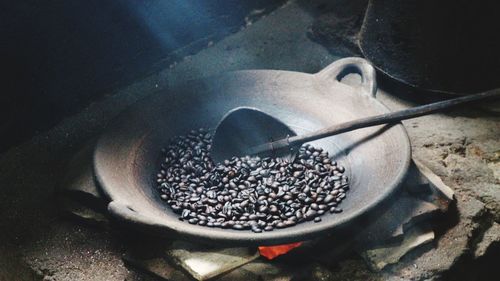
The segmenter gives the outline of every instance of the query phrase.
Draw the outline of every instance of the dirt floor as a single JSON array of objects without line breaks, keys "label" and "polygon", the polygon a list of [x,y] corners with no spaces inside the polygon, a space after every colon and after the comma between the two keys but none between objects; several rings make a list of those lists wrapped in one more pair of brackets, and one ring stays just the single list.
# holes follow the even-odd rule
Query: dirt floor
[{"label": "dirt floor", "polygon": [[[158,280],[153,277],[126,267],[121,258],[125,250],[116,233],[104,227],[80,224],[61,213],[55,200],[56,191],[69,159],[85,143],[99,135],[107,122],[122,110],[139,99],[178,81],[239,69],[279,69],[314,73],[339,58],[327,48],[309,38],[310,27],[321,10],[321,1],[292,1],[256,22],[250,23],[242,30],[224,39],[154,75],[133,83],[94,103],[78,114],[68,118],[49,131],[41,133],[32,139],[0,155],[0,242],[0,280]],[[457,199],[455,216],[444,219],[437,233],[437,239],[432,245],[407,254],[401,262],[378,273],[370,271],[360,258],[352,257],[334,265],[311,264],[308,280],[494,280],[490,277],[500,274],[499,266],[494,266],[500,258],[500,236],[498,225],[500,221],[500,115],[492,111],[471,107],[443,114],[437,114],[403,122],[411,138],[414,157],[425,164],[456,192]],[[415,100],[410,96],[385,90],[379,90],[378,98],[391,109],[395,110],[415,105]]]}]

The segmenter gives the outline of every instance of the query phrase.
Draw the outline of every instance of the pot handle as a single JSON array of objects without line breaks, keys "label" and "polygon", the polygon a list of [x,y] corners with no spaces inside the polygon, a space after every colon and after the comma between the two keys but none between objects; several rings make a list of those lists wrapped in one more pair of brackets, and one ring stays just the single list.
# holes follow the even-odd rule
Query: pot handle
[{"label": "pot handle", "polygon": [[360,75],[362,80],[360,86],[366,94],[372,97],[375,97],[377,89],[376,76],[375,70],[371,64],[366,60],[362,58],[356,57],[349,57],[337,60],[319,72],[317,75],[326,80],[334,79],[340,82],[347,74],[356,73]]},{"label": "pot handle", "polygon": [[120,202],[116,201],[111,201],[108,205],[107,209],[110,215],[114,218],[120,221],[124,222],[128,225],[137,227],[141,229],[146,229],[150,233],[155,233],[168,236],[172,236],[175,235],[175,231],[170,229],[166,229],[162,226],[158,224],[154,221],[147,217],[142,215],[136,211],[124,204]]}]

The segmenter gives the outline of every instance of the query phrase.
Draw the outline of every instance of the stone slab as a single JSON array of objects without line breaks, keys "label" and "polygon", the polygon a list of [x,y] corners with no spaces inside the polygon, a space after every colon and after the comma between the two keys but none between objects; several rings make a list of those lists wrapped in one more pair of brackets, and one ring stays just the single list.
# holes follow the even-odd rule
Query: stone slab
[{"label": "stone slab", "polygon": [[373,270],[379,271],[388,265],[396,263],[406,254],[416,248],[422,245],[433,241],[435,236],[433,230],[425,230],[417,226],[412,228],[405,233],[403,241],[396,244],[368,250],[361,254]]},{"label": "stone slab", "polygon": [[416,167],[423,178],[422,181],[428,181],[433,191],[437,192],[442,197],[443,197],[449,201],[455,201],[455,195],[453,190],[441,180],[442,179],[438,176],[430,169],[426,166],[420,161],[413,157],[413,163],[415,163]]},{"label": "stone slab", "polygon": [[175,268],[162,257],[144,258],[138,257],[131,252],[127,252],[123,257],[123,259],[127,264],[139,269],[164,280],[187,281],[193,280],[183,272]]},{"label": "stone slab", "polygon": [[175,241],[166,252],[166,257],[182,268],[197,280],[203,281],[217,276],[232,270],[254,260],[260,256],[260,255],[256,248],[237,247],[233,248],[226,248],[208,247],[194,244],[187,242]]},{"label": "stone slab", "polygon": [[358,249],[363,249],[380,245],[397,242],[406,239],[404,236],[407,229],[425,220],[429,219],[439,211],[439,208],[433,204],[419,199],[403,193],[401,196],[397,197],[387,210],[377,217],[374,221],[369,224],[363,232],[356,240],[358,241],[357,246]]}]

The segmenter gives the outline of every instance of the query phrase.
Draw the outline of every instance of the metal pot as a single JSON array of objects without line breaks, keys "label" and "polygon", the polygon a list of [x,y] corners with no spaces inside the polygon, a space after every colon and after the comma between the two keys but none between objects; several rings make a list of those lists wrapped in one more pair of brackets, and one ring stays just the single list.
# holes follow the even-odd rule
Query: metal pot
[{"label": "metal pot", "polygon": [[[122,114],[112,123],[101,137],[95,149],[94,160],[94,170],[97,180],[103,191],[111,199],[107,209],[115,217],[134,227],[160,235],[203,242],[221,242],[246,245],[268,245],[300,241],[331,233],[341,226],[345,226],[372,210],[391,195],[401,183],[408,169],[410,158],[410,144],[406,131],[401,124],[368,128],[324,139],[311,143],[326,149],[340,164],[345,166],[350,180],[350,190],[341,205],[343,212],[339,214],[325,214],[319,223],[307,222],[288,228],[259,233],[192,225],[180,220],[159,197],[155,188],[155,177],[161,161],[160,149],[167,144],[170,137],[187,133],[191,129],[203,127],[213,129],[226,112],[236,107],[245,106],[257,108],[280,119],[299,134],[318,129],[332,124],[387,112],[387,108],[375,99],[376,86],[374,69],[364,60],[359,58],[346,58],[335,62],[316,74],[269,70],[239,71],[199,80],[186,82],[141,101]],[[362,76],[361,84],[355,87],[339,82],[343,76],[354,71]]]},{"label": "metal pot", "polygon": [[500,56],[498,50],[500,46],[500,24],[497,19],[499,6],[496,0],[475,1],[449,0],[434,1],[430,0],[369,0],[364,20],[359,35],[359,46],[364,57],[371,61],[382,73],[403,84],[427,91],[449,94],[466,94],[475,93],[499,87]]}]

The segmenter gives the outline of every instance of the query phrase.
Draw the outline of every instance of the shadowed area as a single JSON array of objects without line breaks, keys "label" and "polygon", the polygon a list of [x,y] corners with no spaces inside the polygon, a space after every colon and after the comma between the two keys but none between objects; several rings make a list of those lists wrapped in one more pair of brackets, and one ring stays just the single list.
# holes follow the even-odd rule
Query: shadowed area
[{"label": "shadowed area", "polygon": [[6,75],[2,76],[4,90],[0,97],[0,132],[10,137],[0,139],[0,152],[29,136],[52,127],[64,117],[76,113],[93,101],[133,81],[166,67],[188,55],[192,55],[212,43],[236,31],[277,7],[284,1],[202,1],[191,0],[185,1],[107,1],[39,1],[30,0],[26,1],[6,1],[0,5],[2,44],[0,51]]},{"label": "shadowed area", "polygon": [[[257,109],[253,108],[240,107],[234,109],[227,113],[217,127],[215,133],[211,151],[214,162],[220,162],[235,156],[243,157],[241,156],[252,155],[252,148],[270,141],[279,140],[287,137],[297,135],[289,127],[279,120]],[[279,156],[286,157],[292,160],[290,153],[281,153],[277,154],[277,151],[270,151],[260,156]]]}]

